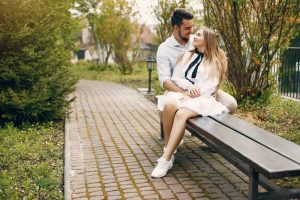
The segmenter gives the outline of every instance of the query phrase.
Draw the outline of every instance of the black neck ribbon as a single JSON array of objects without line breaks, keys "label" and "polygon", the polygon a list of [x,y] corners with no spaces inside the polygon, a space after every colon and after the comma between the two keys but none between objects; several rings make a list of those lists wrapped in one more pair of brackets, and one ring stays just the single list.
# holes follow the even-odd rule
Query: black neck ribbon
[{"label": "black neck ribbon", "polygon": [[196,58],[192,61],[185,72],[185,78],[193,84],[195,83],[188,78],[187,77],[188,72],[192,69],[190,68],[193,68],[194,65],[195,67],[192,73],[192,78],[195,78],[197,74],[197,71],[199,66],[202,61],[203,57],[203,53],[199,52],[194,52],[198,54]]}]

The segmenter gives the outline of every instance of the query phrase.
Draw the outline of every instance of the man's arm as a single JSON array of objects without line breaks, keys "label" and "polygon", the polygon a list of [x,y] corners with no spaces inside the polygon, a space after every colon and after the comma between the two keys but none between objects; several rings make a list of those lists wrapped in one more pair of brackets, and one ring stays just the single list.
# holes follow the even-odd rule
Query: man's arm
[{"label": "man's arm", "polygon": [[186,95],[189,95],[189,92],[185,90],[184,90],[175,84],[171,79],[172,73],[172,69],[168,54],[168,48],[162,44],[163,45],[160,45],[158,49],[156,58],[157,62],[157,66],[158,76],[160,83],[161,87],[169,91],[178,92],[182,93]]},{"label": "man's arm", "polygon": [[185,94],[187,94],[187,91],[186,91],[179,87],[171,80],[168,79],[164,81],[163,84],[163,88],[169,91],[178,92]]},{"label": "man's arm", "polygon": [[171,64],[168,55],[168,50],[165,46],[161,45],[160,45],[158,49],[157,54],[156,61],[157,59],[157,65],[158,77],[162,88],[163,88],[166,90],[176,92],[180,92],[185,94],[185,91],[179,87],[171,80],[172,70]]}]

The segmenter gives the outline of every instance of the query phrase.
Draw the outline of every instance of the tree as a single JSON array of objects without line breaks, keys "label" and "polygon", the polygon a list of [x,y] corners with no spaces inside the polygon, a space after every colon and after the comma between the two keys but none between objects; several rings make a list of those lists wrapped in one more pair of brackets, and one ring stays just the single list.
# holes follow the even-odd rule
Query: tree
[{"label": "tree", "polygon": [[193,7],[196,5],[195,1],[180,0],[158,0],[158,2],[157,6],[155,6],[153,10],[156,17],[159,22],[159,23],[155,28],[155,35],[156,33],[155,41],[158,45],[159,44],[166,40],[172,34],[173,30],[173,28],[171,24],[171,19],[173,12],[176,8],[185,8],[193,13],[195,17],[193,18],[194,26],[196,29],[202,24],[203,24],[201,20],[200,19],[198,7],[197,8]]},{"label": "tree", "polygon": [[[122,74],[132,73],[132,63],[134,62],[138,47],[139,47],[139,37],[141,29],[133,19],[136,13],[133,12],[132,8],[133,4],[126,0],[113,0],[115,1],[107,0],[81,0],[79,9],[86,14],[88,18],[92,33],[94,43],[96,49],[100,47],[99,51],[106,55],[104,60],[106,65],[110,55],[112,55],[114,60],[118,65],[119,69]],[[131,56],[128,54],[131,53]]]},{"label": "tree", "polygon": [[172,33],[173,29],[171,23],[171,17],[173,12],[178,6],[177,2],[174,0],[158,0],[158,5],[154,8],[154,12],[156,17],[159,22],[155,29],[156,37],[155,39],[157,44],[159,44],[166,40]]},{"label": "tree", "polygon": [[68,10],[71,6],[71,0],[59,1],[61,0],[41,0],[37,1],[33,0],[1,0],[0,3],[0,123],[11,121],[19,124],[26,121],[33,122],[60,119],[65,116],[65,111],[71,100],[66,98],[69,93],[73,91],[76,80],[67,69],[70,64],[70,52],[73,46],[72,33],[75,28],[75,24]]},{"label": "tree", "polygon": [[[136,57],[139,46],[139,37],[141,33],[141,27],[137,25],[137,23],[132,21],[132,17],[136,14],[132,10],[132,5],[125,0],[118,0],[115,4],[111,18],[110,24],[114,24],[114,28],[110,30],[108,37],[111,37],[111,45],[113,50],[115,63],[117,63],[122,74],[132,74],[132,65]],[[129,57],[129,50],[131,53],[131,57]]]},{"label": "tree", "polygon": [[237,100],[241,100],[246,97],[254,100],[267,94],[271,94],[270,92],[273,86],[271,75],[271,69],[278,60],[279,56],[287,45],[294,34],[295,25],[299,17],[299,10],[300,8],[298,0],[231,0],[203,0],[205,13],[205,21],[207,26],[215,28],[221,35],[227,54],[229,61],[229,73],[228,78],[230,82],[232,91]]},{"label": "tree", "polygon": [[104,4],[102,0],[79,0],[76,2],[78,5],[76,9],[80,11],[80,12],[84,14],[83,18],[87,18],[88,22],[90,29],[89,28],[91,35],[90,40],[93,45],[97,55],[102,58],[97,61],[97,64],[107,64],[109,58],[111,54],[111,49],[108,40],[102,35],[105,35],[105,31],[109,29],[111,25],[105,22],[105,16],[103,13],[103,6],[114,4],[113,1],[108,2],[104,2]]}]

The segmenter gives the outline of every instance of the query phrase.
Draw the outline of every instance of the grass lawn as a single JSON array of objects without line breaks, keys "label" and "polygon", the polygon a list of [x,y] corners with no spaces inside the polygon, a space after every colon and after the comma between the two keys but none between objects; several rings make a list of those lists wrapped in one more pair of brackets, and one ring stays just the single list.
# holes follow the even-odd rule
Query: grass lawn
[{"label": "grass lawn", "polygon": [[0,129],[0,199],[63,199],[63,174],[64,142],[63,123],[46,123],[48,124],[27,125],[21,128],[16,128],[11,125],[7,125],[7,127]]}]

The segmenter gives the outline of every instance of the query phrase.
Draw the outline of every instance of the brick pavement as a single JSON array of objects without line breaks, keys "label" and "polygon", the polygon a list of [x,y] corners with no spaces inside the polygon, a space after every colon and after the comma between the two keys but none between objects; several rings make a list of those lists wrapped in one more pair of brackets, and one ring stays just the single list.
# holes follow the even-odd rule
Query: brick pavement
[{"label": "brick pavement", "polygon": [[178,148],[174,165],[165,178],[157,179],[152,179],[150,175],[158,157],[162,154],[163,141],[158,139],[160,128],[156,106],[134,90],[117,84],[104,82],[81,80],[78,85],[73,95],[77,97],[71,106],[71,113],[66,121],[65,174],[65,199],[135,199],[222,199],[246,199],[248,178],[216,153],[212,152],[196,138],[187,133],[185,137],[185,143]]}]

